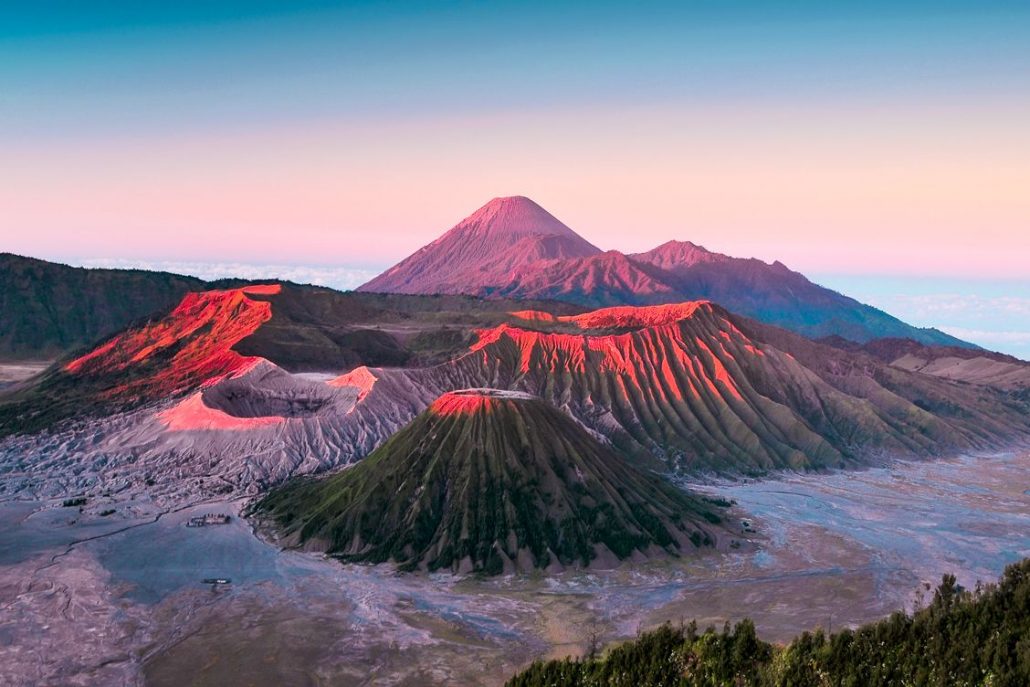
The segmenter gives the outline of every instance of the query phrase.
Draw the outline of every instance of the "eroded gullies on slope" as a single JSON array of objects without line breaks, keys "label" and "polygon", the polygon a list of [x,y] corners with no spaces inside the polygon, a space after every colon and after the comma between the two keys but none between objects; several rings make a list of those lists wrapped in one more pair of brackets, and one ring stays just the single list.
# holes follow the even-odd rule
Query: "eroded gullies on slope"
[{"label": "eroded gullies on slope", "polygon": [[[210,291],[187,294],[176,308],[164,317],[140,327],[115,336],[92,351],[65,364],[63,369],[71,374],[87,378],[109,377],[118,374],[134,373],[125,383],[105,390],[107,395],[154,394],[173,394],[196,383],[212,380],[235,373],[254,363],[257,359],[241,356],[233,350],[234,345],[253,333],[271,317],[272,309],[270,302],[251,299],[249,295],[274,295],[281,291],[279,284],[249,286],[223,291]],[[150,370],[151,374],[138,374]]]},{"label": "eroded gullies on slope", "polygon": [[[417,308],[431,308],[417,326],[504,322],[484,329],[460,353],[437,365],[391,368],[359,367],[327,381],[288,372],[274,363],[235,350],[274,325],[274,314],[286,298],[286,312],[340,308],[367,311],[369,301],[399,301],[409,297],[336,294],[284,287],[277,295],[242,294],[242,313],[252,313],[252,303],[272,307],[273,317],[234,347],[206,346],[205,320],[239,326],[218,309],[196,308],[199,322],[179,345],[156,349],[144,343],[172,325],[161,320],[141,328],[152,330],[132,356],[92,357],[88,379],[72,373],[51,373],[34,387],[37,397],[27,421],[16,402],[0,405],[0,419],[31,430],[0,445],[5,458],[0,493],[52,495],[134,489],[165,501],[234,493],[255,493],[295,475],[319,472],[361,460],[447,391],[487,386],[533,394],[562,410],[637,465],[672,468],[689,473],[759,474],[779,468],[805,469],[857,465],[894,456],[946,455],[954,451],[996,448],[1028,429],[1030,418],[1014,399],[988,387],[971,394],[968,386],[894,368],[864,355],[817,344],[785,331],[738,318],[714,304],[702,302],[646,307],[618,307],[569,316],[559,309],[549,319],[536,313],[515,319],[512,308],[479,314],[482,302],[446,296],[440,303],[417,296]],[[106,392],[129,383],[142,400],[152,389],[158,398],[139,407],[105,406]],[[48,421],[65,410],[80,421],[69,428]],[[190,364],[176,371],[170,361],[186,350]],[[167,380],[179,380],[180,397],[163,393]],[[248,362],[228,374],[218,361]],[[52,428],[49,433],[31,434],[33,422]],[[393,306],[398,320],[412,319],[401,306]],[[90,421],[80,415],[88,412],[103,416]],[[134,342],[139,328],[124,333]]]},{"label": "eroded gullies on slope", "polygon": [[496,574],[507,571],[542,568],[554,571],[570,566],[613,565],[623,559],[687,553],[726,541],[717,507],[666,482],[659,476],[636,468],[558,409],[529,394],[497,389],[468,389],[444,394],[421,415],[357,465],[331,477],[288,484],[266,496],[256,508],[276,521],[287,535],[286,542],[325,550],[344,561],[396,562],[401,568]]},{"label": "eroded gullies on slope", "polygon": [[44,429],[54,430],[62,421],[80,419],[87,416],[110,415],[147,404],[166,402],[205,385],[245,373],[260,362],[259,358],[241,355],[234,349],[237,344],[255,332],[271,318],[272,303],[258,298],[272,296],[282,291],[279,284],[260,284],[231,289],[188,293],[174,309],[112,336],[86,353],[49,370],[36,383],[0,405],[0,433],[30,433]]}]

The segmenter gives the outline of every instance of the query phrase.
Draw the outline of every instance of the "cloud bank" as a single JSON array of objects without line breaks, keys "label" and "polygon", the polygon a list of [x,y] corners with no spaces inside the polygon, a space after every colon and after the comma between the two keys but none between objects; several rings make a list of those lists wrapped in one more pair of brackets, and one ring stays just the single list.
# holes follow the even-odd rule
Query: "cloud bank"
[{"label": "cloud bank", "polygon": [[227,278],[238,278],[250,280],[282,280],[328,287],[340,290],[350,290],[369,280],[381,270],[344,266],[282,265],[229,262],[205,262],[138,260],[115,258],[87,258],[73,261],[76,265],[84,267],[128,269],[140,269],[169,272],[197,277],[209,281]]}]

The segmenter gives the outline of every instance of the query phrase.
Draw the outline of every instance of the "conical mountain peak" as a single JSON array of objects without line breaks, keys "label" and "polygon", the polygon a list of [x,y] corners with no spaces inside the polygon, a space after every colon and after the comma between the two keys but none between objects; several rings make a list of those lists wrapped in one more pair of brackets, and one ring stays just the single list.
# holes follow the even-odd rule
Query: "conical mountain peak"
[{"label": "conical mountain peak", "polygon": [[257,507],[280,525],[289,543],[322,548],[343,561],[379,563],[393,561],[403,569],[445,570],[493,574],[538,568],[555,569],[599,563],[607,566],[637,556],[677,556],[717,542],[720,516],[702,499],[639,467],[598,439],[569,415],[542,399],[509,390],[469,389],[446,394],[354,467],[325,479],[294,481],[271,493]]},{"label": "conical mountain peak", "polygon": [[475,292],[480,286],[506,284],[516,270],[537,262],[580,258],[600,254],[599,250],[535,202],[523,196],[494,198],[440,237],[360,288],[362,291],[430,294]]},{"label": "conical mountain peak", "polygon": [[575,232],[534,201],[524,196],[495,197],[457,225],[452,231],[466,231],[471,230],[496,236],[573,236],[579,238]]}]

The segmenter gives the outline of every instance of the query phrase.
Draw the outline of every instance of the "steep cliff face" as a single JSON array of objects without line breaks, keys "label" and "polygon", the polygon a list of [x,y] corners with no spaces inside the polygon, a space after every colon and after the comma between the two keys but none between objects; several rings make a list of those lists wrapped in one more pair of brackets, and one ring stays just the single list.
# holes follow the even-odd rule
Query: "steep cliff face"
[{"label": "steep cliff face", "polygon": [[210,384],[253,365],[258,359],[242,356],[232,349],[271,318],[272,308],[270,302],[253,300],[250,296],[278,294],[282,287],[277,284],[247,286],[236,289],[188,294],[168,315],[114,336],[88,353],[65,364],[62,371],[83,383],[95,382],[98,395],[131,401],[160,399],[173,396],[201,384]]},{"label": "steep cliff face", "polygon": [[657,475],[635,468],[562,412],[538,398],[505,390],[473,389],[447,393],[356,466],[322,480],[301,480],[278,488],[260,502],[257,509],[274,519],[294,543],[320,548],[346,561],[397,562],[402,568],[497,574],[505,571],[612,563],[631,557],[678,554],[715,544],[721,518],[710,504],[675,487]]}]

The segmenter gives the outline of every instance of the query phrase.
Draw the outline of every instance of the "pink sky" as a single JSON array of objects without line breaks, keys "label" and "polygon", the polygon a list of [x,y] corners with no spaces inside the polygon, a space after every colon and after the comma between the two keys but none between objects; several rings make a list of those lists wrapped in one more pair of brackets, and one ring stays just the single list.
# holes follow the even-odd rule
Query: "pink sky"
[{"label": "pink sky", "polygon": [[826,107],[822,110],[702,111],[681,106],[584,112],[576,109],[488,116],[332,121],[235,131],[130,136],[7,147],[0,170],[0,198],[6,234],[0,249],[44,257],[109,257],[380,265],[392,263],[429,241],[495,195],[529,195],[593,243],[626,251],[644,250],[672,238],[690,240],[729,254],[781,260],[801,271],[1026,277],[1030,243],[1030,136],[1021,108],[921,106],[889,110]]}]

